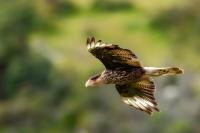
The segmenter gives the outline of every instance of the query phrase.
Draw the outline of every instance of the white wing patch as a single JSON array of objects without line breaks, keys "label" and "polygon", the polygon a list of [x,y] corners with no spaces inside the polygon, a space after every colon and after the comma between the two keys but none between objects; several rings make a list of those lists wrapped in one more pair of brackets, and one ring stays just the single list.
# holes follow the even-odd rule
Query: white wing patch
[{"label": "white wing patch", "polygon": [[156,110],[158,111],[157,107],[155,106],[157,105],[155,105],[149,101],[138,96],[134,96],[136,97],[122,97],[122,101],[127,104],[141,110],[146,112],[150,114],[154,111],[152,110]]},{"label": "white wing patch", "polygon": [[104,43],[100,40],[96,42],[95,43],[95,39],[93,37],[90,42],[89,40],[87,43],[87,49],[90,50],[98,48],[101,48],[109,46],[114,46],[114,44],[108,44]]}]

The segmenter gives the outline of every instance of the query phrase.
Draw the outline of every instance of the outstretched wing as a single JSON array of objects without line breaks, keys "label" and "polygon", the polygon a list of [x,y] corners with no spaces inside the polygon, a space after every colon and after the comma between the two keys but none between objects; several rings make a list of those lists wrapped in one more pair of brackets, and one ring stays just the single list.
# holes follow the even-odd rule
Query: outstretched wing
[{"label": "outstretched wing", "polygon": [[155,88],[155,86],[153,82],[150,78],[144,78],[139,81],[131,83],[131,84],[120,85],[116,85],[116,88],[120,95],[121,95],[123,102],[140,110],[144,111],[149,114],[150,114],[154,111],[159,111],[158,107],[157,109],[157,104],[155,100],[154,94]]},{"label": "outstretched wing", "polygon": [[88,38],[87,41],[87,45],[88,51],[94,55],[97,58],[104,64],[106,68],[111,69],[130,68],[137,67],[141,67],[141,65],[139,61],[134,53],[127,49],[120,48],[118,45],[110,44],[108,44],[104,43],[100,40],[96,42],[94,37],[90,38],[92,39]]}]

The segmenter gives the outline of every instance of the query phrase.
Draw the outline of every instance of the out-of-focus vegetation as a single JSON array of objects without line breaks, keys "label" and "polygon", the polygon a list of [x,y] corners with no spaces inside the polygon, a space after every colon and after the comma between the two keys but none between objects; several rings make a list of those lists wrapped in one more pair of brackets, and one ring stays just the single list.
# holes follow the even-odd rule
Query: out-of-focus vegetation
[{"label": "out-of-focus vegetation", "polygon": [[[199,60],[200,52],[200,4],[198,0],[154,0],[150,1],[146,0],[82,0],[78,1],[66,0],[10,0],[5,1],[0,1],[0,132],[7,133],[20,132],[45,132],[52,133],[56,132],[101,133],[121,133],[144,132],[183,133],[200,132],[200,64]],[[177,77],[163,77],[155,80],[157,88],[156,96],[161,112],[155,114],[151,117],[144,113],[131,108],[122,102],[114,86],[107,86],[92,88],[85,88],[84,84],[88,77],[104,69],[101,63],[88,53],[85,47],[85,41],[87,36],[94,36],[107,42],[120,44],[121,47],[128,48],[134,51],[141,60],[144,66],[179,66],[185,70],[185,74]]]}]

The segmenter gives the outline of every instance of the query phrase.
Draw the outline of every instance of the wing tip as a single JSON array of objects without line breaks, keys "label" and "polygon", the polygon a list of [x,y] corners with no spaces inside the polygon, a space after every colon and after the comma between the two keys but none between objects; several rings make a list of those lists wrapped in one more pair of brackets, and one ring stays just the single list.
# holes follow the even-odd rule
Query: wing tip
[{"label": "wing tip", "polygon": [[95,37],[94,36],[90,37],[91,36],[87,37],[86,45],[87,44],[91,44],[89,43],[95,42]]},{"label": "wing tip", "polygon": [[111,48],[116,48],[119,46],[117,45],[104,43],[102,40],[94,41],[96,40],[94,36],[90,37],[88,37],[86,41],[86,43],[88,50],[90,50],[96,48],[102,48],[106,47]]},{"label": "wing tip", "polygon": [[90,37],[88,37],[86,43],[87,46],[90,42]]},{"label": "wing tip", "polygon": [[157,106],[157,103],[155,104],[149,101],[146,101],[145,99],[138,97],[132,98],[128,98],[122,97],[122,100],[127,104],[130,106],[145,112],[150,115],[152,115],[155,111],[159,112],[159,110]]},{"label": "wing tip", "polygon": [[153,106],[155,107],[149,107],[145,110],[143,110],[143,111],[152,116],[153,113],[155,112],[159,112],[161,111],[157,108],[159,107]]},{"label": "wing tip", "polygon": [[93,35],[91,38],[91,43],[93,43],[94,42],[95,44],[95,37]]}]

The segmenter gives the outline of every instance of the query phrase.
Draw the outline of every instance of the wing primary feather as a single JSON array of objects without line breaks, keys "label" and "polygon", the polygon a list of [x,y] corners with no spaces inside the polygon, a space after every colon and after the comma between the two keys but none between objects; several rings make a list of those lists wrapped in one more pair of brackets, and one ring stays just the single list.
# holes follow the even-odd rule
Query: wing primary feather
[{"label": "wing primary feather", "polygon": [[154,104],[152,105],[157,105],[157,104],[154,100],[149,98],[146,96],[140,96],[148,102],[152,104],[150,105]]},{"label": "wing primary feather", "polygon": [[130,104],[127,98],[123,98],[123,100],[126,104],[130,105]]},{"label": "wing primary feather", "polygon": [[95,38],[93,36],[91,39],[91,43],[95,43]]},{"label": "wing primary feather", "polygon": [[159,109],[155,106],[157,105],[153,104],[150,102],[141,98],[142,101],[153,108],[154,110],[159,111]]},{"label": "wing primary feather", "polygon": [[145,107],[136,99],[138,98],[134,98],[135,103],[141,108],[141,110],[145,111]]},{"label": "wing primary feather", "polygon": [[147,102],[140,97],[135,97],[136,100],[137,98],[138,104],[139,104],[144,107],[144,111],[150,114],[152,113],[152,109],[155,109],[157,111],[159,110],[154,106],[155,105],[151,106],[148,104],[147,103]]},{"label": "wing primary feather", "polygon": [[156,106],[158,105],[155,101],[145,96],[142,96],[142,98],[146,100],[146,101],[152,105],[152,104]]},{"label": "wing primary feather", "polygon": [[141,109],[136,103],[133,99],[128,99],[129,102],[131,106],[132,106],[138,109]]},{"label": "wing primary feather", "polygon": [[90,38],[88,36],[86,44],[87,45],[91,44],[90,43]]}]

